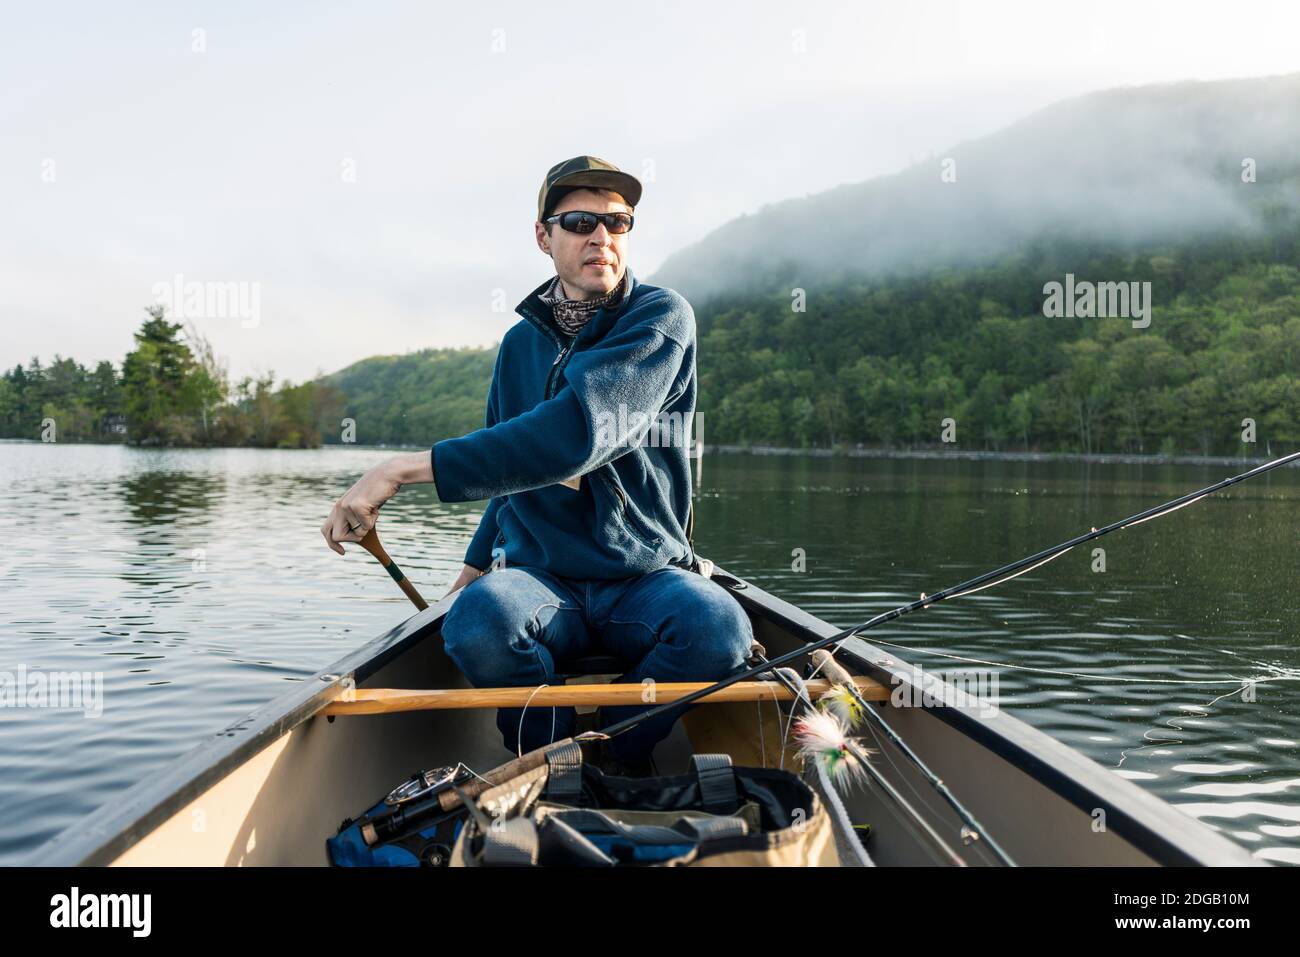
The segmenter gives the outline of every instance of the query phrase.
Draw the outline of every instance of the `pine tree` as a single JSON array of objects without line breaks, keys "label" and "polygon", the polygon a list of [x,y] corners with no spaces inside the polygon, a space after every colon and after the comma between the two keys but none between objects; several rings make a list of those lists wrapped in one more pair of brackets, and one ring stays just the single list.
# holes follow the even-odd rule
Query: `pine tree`
[{"label": "pine tree", "polygon": [[134,337],[138,347],[127,355],[123,363],[122,390],[129,440],[134,444],[188,444],[193,426],[186,418],[195,402],[192,394],[187,394],[186,384],[196,365],[191,351],[178,337],[182,325],[166,321],[163,306],[153,306],[146,309],[148,317]]}]

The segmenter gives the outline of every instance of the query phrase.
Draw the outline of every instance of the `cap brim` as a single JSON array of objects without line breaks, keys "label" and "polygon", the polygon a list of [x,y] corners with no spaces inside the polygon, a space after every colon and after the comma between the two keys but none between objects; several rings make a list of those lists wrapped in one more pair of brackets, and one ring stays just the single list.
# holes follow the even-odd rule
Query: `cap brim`
[{"label": "cap brim", "polygon": [[581,170],[561,177],[551,184],[548,194],[557,187],[574,187],[585,186],[611,190],[620,194],[629,206],[634,207],[639,203],[642,190],[641,184],[635,177],[620,171],[598,170]]}]

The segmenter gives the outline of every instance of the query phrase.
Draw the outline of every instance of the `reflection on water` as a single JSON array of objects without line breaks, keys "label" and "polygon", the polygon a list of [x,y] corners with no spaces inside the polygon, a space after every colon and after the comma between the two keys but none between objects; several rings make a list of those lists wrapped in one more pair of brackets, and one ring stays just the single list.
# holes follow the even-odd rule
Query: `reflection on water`
[{"label": "reflection on water", "polygon": [[[24,509],[0,559],[0,669],[103,672],[103,714],[23,708],[0,710],[0,862],[28,850],[233,720],[409,615],[408,603],[363,552],[340,557],[326,550],[317,530],[330,504],[382,451],[157,450],[0,443],[2,486]],[[892,622],[871,636],[929,669],[988,668],[998,672],[1001,706],[1210,824],[1267,860],[1300,864],[1300,652],[1297,648],[1300,470],[1290,468],[1161,520],[1103,538],[1105,572],[1090,551],[1076,551],[1011,583]],[[706,557],[836,624],[846,625],[1227,475],[1230,469],[711,455],[698,502],[697,541]],[[428,597],[441,595],[454,579],[480,507],[438,503],[431,487],[406,488],[384,511],[384,543]],[[1241,700],[1246,679],[1254,680],[1255,702]]]}]

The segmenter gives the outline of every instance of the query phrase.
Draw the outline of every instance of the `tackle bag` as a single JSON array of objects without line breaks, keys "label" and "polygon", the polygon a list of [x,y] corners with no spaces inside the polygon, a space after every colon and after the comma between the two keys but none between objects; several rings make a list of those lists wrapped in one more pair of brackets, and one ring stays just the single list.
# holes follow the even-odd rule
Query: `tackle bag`
[{"label": "tackle bag", "polygon": [[471,798],[466,819],[451,853],[451,866],[837,866],[839,862],[831,823],[820,797],[799,776],[782,770],[733,766],[727,754],[693,755],[690,774],[642,779],[608,776],[584,762],[580,744],[570,741],[545,749],[545,762]]}]

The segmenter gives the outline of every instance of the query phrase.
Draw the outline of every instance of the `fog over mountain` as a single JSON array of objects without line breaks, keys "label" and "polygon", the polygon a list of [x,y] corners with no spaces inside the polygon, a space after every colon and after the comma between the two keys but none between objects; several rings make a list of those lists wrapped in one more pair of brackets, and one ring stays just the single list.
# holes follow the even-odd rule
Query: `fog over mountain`
[{"label": "fog over mountain", "polygon": [[[1166,84],[1116,89],[1083,96],[1050,106],[997,133],[965,143],[894,174],[775,204],[725,224],[696,244],[672,255],[648,281],[677,289],[698,305],[714,294],[743,288],[756,275],[777,275],[794,287],[850,276],[867,278],[922,273],[936,268],[978,265],[1015,252],[1030,241],[1054,238],[1097,241],[1131,247],[1218,234],[1254,234],[1274,217],[1300,209],[1300,73],[1256,79]],[[1243,162],[1253,160],[1255,182],[1243,182]]]}]

